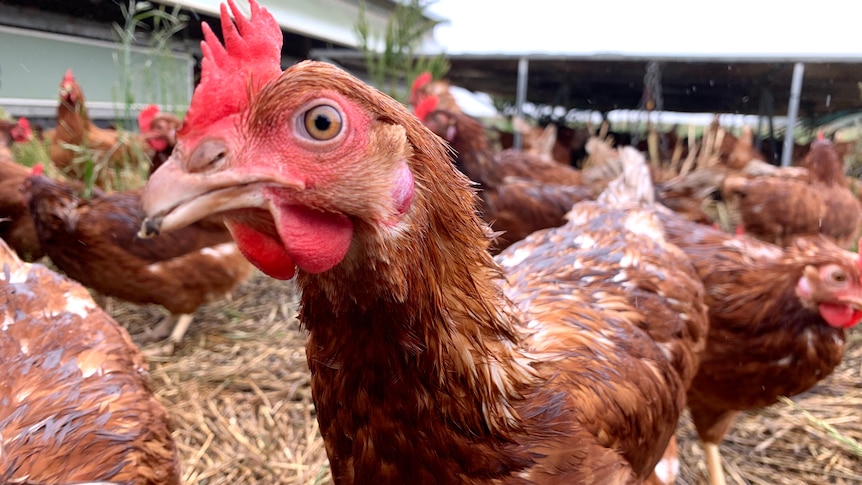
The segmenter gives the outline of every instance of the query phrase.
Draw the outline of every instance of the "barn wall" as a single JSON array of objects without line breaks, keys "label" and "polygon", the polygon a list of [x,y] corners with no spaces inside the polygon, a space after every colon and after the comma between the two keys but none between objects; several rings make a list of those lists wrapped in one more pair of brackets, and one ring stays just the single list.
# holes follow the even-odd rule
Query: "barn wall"
[{"label": "barn wall", "polygon": [[[71,68],[84,91],[90,113],[94,119],[115,120],[122,114],[120,82],[120,52],[114,43],[10,27],[0,26],[0,68],[0,105],[14,116],[53,117],[56,112],[59,84],[67,69]],[[137,105],[156,103],[168,108],[188,106],[192,91],[194,60],[190,54],[175,52],[160,56],[148,49],[134,48],[132,54],[134,99]]]}]

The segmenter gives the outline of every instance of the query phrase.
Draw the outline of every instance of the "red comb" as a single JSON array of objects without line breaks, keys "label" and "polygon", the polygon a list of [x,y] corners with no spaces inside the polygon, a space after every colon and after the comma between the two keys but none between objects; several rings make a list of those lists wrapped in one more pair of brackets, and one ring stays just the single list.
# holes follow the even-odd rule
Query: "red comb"
[{"label": "red comb", "polygon": [[432,81],[432,76],[430,72],[426,71],[418,76],[414,81],[411,88],[411,98],[415,97],[416,92],[423,87],[428,84]]},{"label": "red comb", "polygon": [[282,31],[272,14],[253,0],[249,1],[251,15],[247,20],[232,0],[227,0],[234,19],[233,21],[224,3],[220,8],[224,46],[206,23],[201,23],[205,40],[200,44],[203,54],[201,80],[195,91],[187,114],[179,134],[184,134],[192,130],[203,129],[226,117],[240,112],[247,106],[249,89],[255,90],[263,83],[279,75],[281,70]]},{"label": "red comb", "polygon": [[823,132],[822,130],[818,130],[817,135],[817,141],[821,141],[820,142],[824,141],[825,137]]},{"label": "red comb", "polygon": [[63,82],[65,83],[69,83],[74,82],[74,77],[71,68],[68,68],[64,77]]},{"label": "red comb", "polygon": [[151,127],[151,124],[156,115],[160,112],[160,108],[154,104],[150,104],[141,110],[138,116],[138,126],[141,131],[149,131]]},{"label": "red comb", "polygon": [[36,163],[32,168],[30,174],[30,176],[40,176],[44,174],[44,167],[42,163]]},{"label": "red comb", "polygon": [[415,106],[414,111],[415,116],[420,120],[424,122],[429,114],[437,108],[439,101],[438,97],[436,95],[432,95],[427,97],[423,99]]},{"label": "red comb", "polygon": [[25,117],[20,117],[17,121],[17,126],[12,129],[12,135],[15,142],[26,142],[32,139],[33,134],[30,125],[29,120]]}]

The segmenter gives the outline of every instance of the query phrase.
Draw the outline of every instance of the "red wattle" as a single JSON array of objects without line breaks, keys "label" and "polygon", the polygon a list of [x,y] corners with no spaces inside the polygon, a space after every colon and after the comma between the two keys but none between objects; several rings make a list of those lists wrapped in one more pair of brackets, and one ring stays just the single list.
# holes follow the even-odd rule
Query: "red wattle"
[{"label": "red wattle", "polygon": [[152,148],[156,151],[163,151],[167,149],[168,143],[166,140],[159,138],[154,138],[152,139],[148,139],[147,142],[150,146]]},{"label": "red wattle", "polygon": [[862,313],[848,305],[844,305],[825,303],[819,304],[819,313],[831,327],[845,329],[855,326],[862,318]]},{"label": "red wattle", "polygon": [[241,224],[229,220],[225,223],[242,254],[255,266],[270,277],[283,280],[291,279],[295,274],[295,263],[280,242],[267,235]]},{"label": "red wattle", "polygon": [[353,224],[345,215],[328,213],[297,205],[278,205],[274,210],[276,226],[286,251],[299,268],[310,273],[320,273],[328,270],[341,262],[349,249],[353,234]]}]

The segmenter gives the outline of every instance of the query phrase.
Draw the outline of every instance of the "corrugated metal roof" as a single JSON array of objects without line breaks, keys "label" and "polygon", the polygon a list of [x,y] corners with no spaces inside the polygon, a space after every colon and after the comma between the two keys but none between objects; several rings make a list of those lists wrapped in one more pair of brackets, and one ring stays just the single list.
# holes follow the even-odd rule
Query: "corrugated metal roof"
[{"label": "corrugated metal roof", "polygon": [[[771,56],[731,55],[711,58],[672,55],[628,56],[609,54],[581,55],[484,55],[463,54],[446,56],[452,66],[448,76],[452,83],[474,91],[485,92],[497,98],[515,100],[519,59],[529,59],[527,100],[534,103],[605,112],[617,109],[637,109],[642,99],[647,64],[654,60],[659,61],[664,109],[668,111],[755,114],[766,111],[771,105],[773,115],[785,115],[787,111],[794,63],[802,61],[805,65],[799,116],[805,118],[818,118],[844,112],[862,110],[862,98],[859,85],[862,80],[862,55],[825,58],[818,56]],[[312,50],[312,57],[329,60],[361,75],[365,72],[364,62],[358,53],[345,50]]]},{"label": "corrugated metal roof", "polygon": [[[269,9],[283,29],[298,34],[348,47],[357,47],[357,38],[354,27],[359,15],[359,0],[260,0],[260,4]],[[394,0],[368,0],[366,4],[366,15],[372,31],[385,32],[387,21],[396,4]],[[184,8],[208,15],[218,17],[219,7],[223,0],[155,0],[168,5],[179,5]],[[237,5],[247,13],[248,0],[237,0]],[[428,47],[435,47],[430,38]]]}]

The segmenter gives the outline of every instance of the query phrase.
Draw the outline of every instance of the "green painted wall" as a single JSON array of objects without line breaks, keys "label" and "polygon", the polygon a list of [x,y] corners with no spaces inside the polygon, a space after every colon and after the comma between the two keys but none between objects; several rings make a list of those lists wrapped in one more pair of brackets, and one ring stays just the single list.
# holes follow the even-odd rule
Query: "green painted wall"
[{"label": "green painted wall", "polygon": [[[0,27],[0,99],[20,98],[16,101],[33,100],[56,103],[59,84],[68,68],[72,69],[75,76],[84,91],[88,103],[105,106],[122,101],[119,84],[120,76],[120,54],[115,44],[12,28]],[[151,52],[136,49],[133,53],[133,82],[136,104],[156,103],[168,106],[185,106],[189,103],[192,87],[192,75],[193,59],[187,54],[175,53],[167,57],[156,56]]]}]

